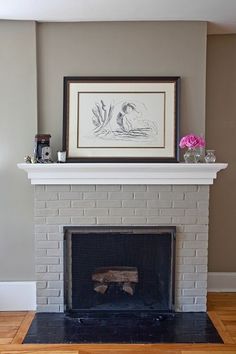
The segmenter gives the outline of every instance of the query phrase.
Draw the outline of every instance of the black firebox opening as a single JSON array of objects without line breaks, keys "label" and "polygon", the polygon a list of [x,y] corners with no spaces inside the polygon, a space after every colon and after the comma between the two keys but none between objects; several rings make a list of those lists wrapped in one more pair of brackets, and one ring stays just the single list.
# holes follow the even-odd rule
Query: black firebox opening
[{"label": "black firebox opening", "polygon": [[174,307],[174,271],[175,227],[151,227],[70,227],[65,230],[65,303],[67,311],[87,311],[118,312],[123,311],[127,312],[134,311],[143,312],[147,311],[164,312],[172,311]]}]

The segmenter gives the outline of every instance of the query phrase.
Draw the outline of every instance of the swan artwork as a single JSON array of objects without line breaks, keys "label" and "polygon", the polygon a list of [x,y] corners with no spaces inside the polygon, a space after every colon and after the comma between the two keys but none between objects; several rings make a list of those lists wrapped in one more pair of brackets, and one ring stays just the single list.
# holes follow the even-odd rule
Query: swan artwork
[{"label": "swan artwork", "polygon": [[127,141],[133,141],[142,139],[146,140],[152,138],[158,134],[158,130],[157,123],[150,119],[149,118],[147,107],[142,102],[122,101],[117,103],[113,102],[106,103],[102,98],[100,102],[96,102],[92,110],[93,115],[92,120],[94,127],[94,135],[103,139],[111,139]]},{"label": "swan artwork", "polygon": [[140,135],[147,136],[150,131],[153,130],[157,133],[157,128],[153,121],[152,122],[148,120],[143,119],[143,117],[142,112],[138,110],[135,104],[131,102],[126,102],[122,104],[121,112],[118,113],[117,118],[117,122],[118,124],[124,132],[134,135]]}]

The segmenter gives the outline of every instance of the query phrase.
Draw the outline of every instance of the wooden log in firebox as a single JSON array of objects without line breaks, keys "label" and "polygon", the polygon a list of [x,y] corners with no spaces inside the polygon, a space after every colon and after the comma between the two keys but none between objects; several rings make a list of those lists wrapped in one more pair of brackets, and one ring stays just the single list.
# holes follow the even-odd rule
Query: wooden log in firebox
[{"label": "wooden log in firebox", "polygon": [[134,295],[135,287],[135,283],[127,282],[124,283],[122,288],[124,292],[128,293],[130,295]]},{"label": "wooden log in firebox", "polygon": [[99,293],[104,294],[106,293],[104,292],[106,292],[108,288],[108,284],[97,282],[94,284],[94,290]]},{"label": "wooden log in firebox", "polygon": [[126,267],[119,266],[115,267],[105,267],[97,268],[95,271],[92,275],[92,280],[95,281],[102,283],[117,282],[131,282],[138,283],[138,271],[136,267]]},{"label": "wooden log in firebox", "polygon": [[138,271],[136,267],[131,267],[118,266],[114,267],[105,267],[97,268],[92,275],[92,279],[95,283],[94,286],[94,290],[99,293],[105,294],[111,283],[116,283],[120,286],[122,290],[130,295],[133,295],[135,290],[135,284],[138,283]]}]

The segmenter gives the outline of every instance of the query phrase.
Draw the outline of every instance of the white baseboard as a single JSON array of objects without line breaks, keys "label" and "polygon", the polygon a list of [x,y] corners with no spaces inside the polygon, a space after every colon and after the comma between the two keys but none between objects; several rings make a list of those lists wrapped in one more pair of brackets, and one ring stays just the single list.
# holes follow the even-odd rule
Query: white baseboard
[{"label": "white baseboard", "polygon": [[36,281],[29,281],[27,282],[0,282],[0,311],[24,311],[29,310],[33,311],[36,310]]},{"label": "white baseboard", "polygon": [[209,272],[208,275],[208,291],[211,292],[236,292],[236,272]]}]

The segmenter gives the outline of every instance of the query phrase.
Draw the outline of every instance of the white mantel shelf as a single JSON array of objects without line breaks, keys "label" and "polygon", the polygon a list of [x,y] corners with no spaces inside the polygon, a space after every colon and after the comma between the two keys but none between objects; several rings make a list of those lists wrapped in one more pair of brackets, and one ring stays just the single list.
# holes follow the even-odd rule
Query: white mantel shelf
[{"label": "white mantel shelf", "polygon": [[59,164],[55,163],[51,164],[32,164],[20,163],[16,166],[26,172],[33,185],[83,185],[98,184],[102,185],[129,184],[140,184],[164,185],[168,184],[177,185],[211,185],[216,177],[218,172],[229,165],[226,163],[216,163],[210,164],[202,163],[196,164],[174,163],[134,163],[130,164],[124,163],[71,163]]}]

